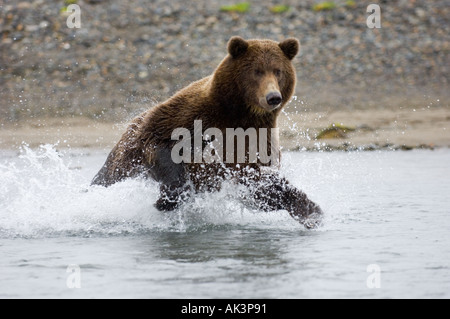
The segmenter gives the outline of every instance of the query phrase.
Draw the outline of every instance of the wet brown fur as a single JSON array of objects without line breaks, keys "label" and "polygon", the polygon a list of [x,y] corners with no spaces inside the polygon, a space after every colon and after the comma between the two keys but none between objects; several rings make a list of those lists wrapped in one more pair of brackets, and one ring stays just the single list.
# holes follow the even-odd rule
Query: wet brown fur
[{"label": "wet brown fur", "polygon": [[[218,189],[225,174],[224,166],[219,164],[174,164],[170,157],[170,151],[176,142],[170,138],[175,128],[187,128],[193,133],[195,120],[202,120],[203,130],[212,127],[222,130],[225,141],[227,128],[256,128],[277,128],[277,118],[282,108],[289,100],[294,92],[296,75],[291,61],[299,49],[298,39],[288,39],[280,43],[269,40],[244,40],[238,37],[233,37],[228,44],[228,54],[212,75],[191,84],[166,101],[135,118],[108,157],[106,163],[94,179],[93,184],[108,186],[127,178],[141,176],[152,178],[161,183],[161,196],[156,205],[160,210],[171,210],[178,206],[185,198],[189,187],[187,182],[191,181],[197,191]],[[236,173],[235,177],[243,184],[256,184],[254,198],[260,198],[258,206],[263,209],[287,209],[292,216],[302,220],[311,215],[320,215],[320,208],[308,200],[304,194],[297,190],[276,174],[265,175],[259,171],[262,163],[246,165],[255,168],[250,175],[243,170],[244,165],[226,164],[227,168]],[[257,100],[264,95],[265,83],[272,83],[280,92],[283,99],[280,107],[270,111],[265,110]],[[267,185],[273,189],[272,193],[266,191]],[[276,204],[276,197],[280,197],[280,202]]]}]

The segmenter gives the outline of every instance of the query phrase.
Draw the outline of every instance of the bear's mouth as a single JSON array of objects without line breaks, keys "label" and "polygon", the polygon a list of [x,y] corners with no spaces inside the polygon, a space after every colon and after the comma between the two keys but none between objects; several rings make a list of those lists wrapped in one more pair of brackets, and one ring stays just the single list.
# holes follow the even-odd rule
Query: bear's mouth
[{"label": "bear's mouth", "polygon": [[281,106],[282,102],[280,99],[280,103],[276,104],[272,104],[272,105],[267,102],[267,98],[266,97],[262,97],[260,98],[259,99],[259,106],[265,110],[265,111],[270,112],[271,112],[277,109]]}]

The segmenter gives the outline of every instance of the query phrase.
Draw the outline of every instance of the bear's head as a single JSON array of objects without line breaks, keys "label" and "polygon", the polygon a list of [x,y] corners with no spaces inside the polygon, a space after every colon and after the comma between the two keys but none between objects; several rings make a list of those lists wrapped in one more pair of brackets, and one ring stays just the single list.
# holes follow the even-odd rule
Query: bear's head
[{"label": "bear's head", "polygon": [[290,99],[295,90],[296,74],[291,60],[299,53],[300,43],[296,38],[289,38],[279,43],[271,40],[245,40],[240,37],[232,37],[228,43],[228,56],[224,59],[215,72],[214,80],[219,87],[220,94],[227,97],[228,101],[236,105],[245,104],[253,113],[264,114],[279,111]]}]

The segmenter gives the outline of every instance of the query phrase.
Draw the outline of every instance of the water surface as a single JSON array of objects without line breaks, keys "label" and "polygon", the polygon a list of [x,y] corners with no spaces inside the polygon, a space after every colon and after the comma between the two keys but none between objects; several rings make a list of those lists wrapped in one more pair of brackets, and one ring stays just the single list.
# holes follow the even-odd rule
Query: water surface
[{"label": "water surface", "polygon": [[[156,183],[137,180],[126,181],[107,189],[89,186],[90,181],[105,160],[107,152],[91,150],[74,150],[58,152],[49,145],[36,150],[0,151],[0,298],[55,298],[450,298],[450,150],[400,152],[310,153],[296,152],[283,154],[283,173],[322,207],[326,214],[323,227],[308,231],[298,224],[284,211],[266,213],[252,210],[236,199],[239,192],[233,185],[226,185],[220,193],[200,195],[174,213],[160,213],[152,206],[158,195]],[[81,288],[69,288],[68,281],[72,275],[73,264],[79,268],[79,281]],[[375,278],[379,279],[379,288],[371,288]]]}]

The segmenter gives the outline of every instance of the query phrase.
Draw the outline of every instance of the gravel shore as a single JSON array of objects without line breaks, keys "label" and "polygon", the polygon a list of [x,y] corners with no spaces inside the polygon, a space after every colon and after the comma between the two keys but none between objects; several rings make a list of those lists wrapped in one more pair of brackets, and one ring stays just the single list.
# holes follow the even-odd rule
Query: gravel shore
[{"label": "gravel shore", "polygon": [[[279,117],[280,143],[284,150],[331,151],[337,150],[342,151],[404,150],[445,148],[450,147],[450,113],[447,108],[429,108],[417,109],[381,110],[371,109],[355,111],[338,110],[330,112],[283,112]],[[17,150],[24,142],[31,147],[36,147],[43,144],[54,144],[59,149],[75,148],[111,150],[118,141],[128,125],[127,121],[115,123],[82,117],[73,117],[69,118],[47,118],[31,119],[14,123],[3,124],[0,128],[0,149],[10,149]],[[325,138],[318,138],[323,131],[334,126],[347,128],[343,130],[337,130],[338,135]]]},{"label": "gravel shore", "polygon": [[[249,11],[242,13],[221,11],[221,6],[235,2],[214,0],[184,1],[140,0],[124,1],[83,0],[75,1],[81,8],[81,29],[69,29],[66,24],[67,15],[63,8],[70,2],[62,0],[47,0],[17,1],[0,1],[0,122],[12,122],[36,116],[86,116],[99,120],[129,119],[150,106],[162,101],[190,82],[210,74],[225,55],[227,41],[233,34],[247,38],[267,38],[278,40],[291,36],[298,37],[302,43],[301,55],[294,61],[298,72],[297,99],[290,105],[314,111],[321,110],[413,107],[449,107],[450,37],[450,7],[447,0],[418,1],[412,0],[380,1],[382,29],[369,29],[366,24],[368,1],[336,1],[334,9],[317,11],[312,6],[320,1],[250,1]],[[277,4],[289,5],[289,10],[274,14],[270,9]]]}]

